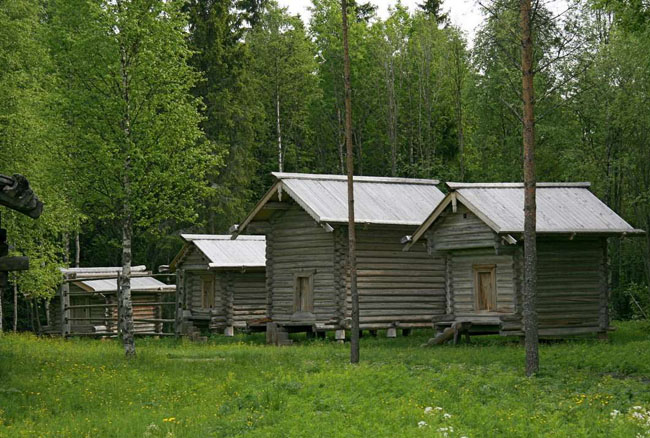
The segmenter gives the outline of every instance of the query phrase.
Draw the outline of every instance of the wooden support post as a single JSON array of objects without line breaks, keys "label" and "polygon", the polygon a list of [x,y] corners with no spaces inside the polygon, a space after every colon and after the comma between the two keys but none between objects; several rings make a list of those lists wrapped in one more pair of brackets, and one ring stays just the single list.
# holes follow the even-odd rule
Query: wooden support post
[{"label": "wooden support post", "polygon": [[71,329],[70,320],[71,312],[69,308],[70,304],[70,283],[66,282],[60,286],[60,290],[61,316],[61,333],[64,338],[71,334]]},{"label": "wooden support post", "polygon": [[340,329],[335,331],[335,338],[339,343],[343,343],[345,341],[346,337],[346,333],[344,329]]},{"label": "wooden support post", "polygon": [[225,296],[224,305],[225,306],[224,313],[226,317],[226,327],[224,331],[224,335],[230,337],[234,336],[234,281],[233,276],[231,272],[227,272],[225,275],[225,281],[223,281],[224,287]]},{"label": "wooden support post", "polygon": [[[163,319],[163,313],[162,306],[155,306],[154,309],[154,318],[157,319]],[[154,332],[158,333],[162,333],[163,331],[163,323],[156,323]],[[161,302],[162,300],[162,295],[160,294],[155,294],[155,302]]]},{"label": "wooden support post", "polygon": [[183,315],[183,310],[185,299],[185,273],[183,269],[178,269],[176,275],[176,295],[175,299],[176,305],[175,313],[174,332],[177,339],[182,335],[183,335],[182,330],[184,320]]},{"label": "wooden support post", "polygon": [[112,301],[113,296],[106,295],[104,299],[105,300],[104,315],[104,324],[108,333],[112,333],[114,324],[113,325],[114,317],[114,304]]},{"label": "wooden support post", "polygon": [[277,324],[272,322],[268,322],[266,325],[266,343],[270,345],[275,345],[277,342]]},{"label": "wooden support post", "polygon": [[386,336],[388,338],[396,338],[397,336],[397,330],[395,327],[391,327],[387,329]]}]

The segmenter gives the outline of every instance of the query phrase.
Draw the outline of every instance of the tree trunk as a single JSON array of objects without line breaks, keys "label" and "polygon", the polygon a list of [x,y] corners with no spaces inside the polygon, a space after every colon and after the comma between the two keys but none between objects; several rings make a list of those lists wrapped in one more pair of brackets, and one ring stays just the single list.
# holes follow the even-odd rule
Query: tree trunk
[{"label": "tree trunk", "polygon": [[122,328],[122,338],[126,356],[131,357],[136,355],[134,336],[133,309],[131,295],[131,270],[132,250],[131,246],[132,234],[131,213],[128,205],[128,201],[125,201],[122,243],[122,271],[120,276],[120,280],[119,296],[121,312],[120,317],[120,324]]},{"label": "tree trunk", "polygon": [[338,129],[339,127],[338,145],[339,157],[339,161],[341,174],[345,174],[345,161],[344,156],[345,134],[341,127],[343,125],[340,108],[339,109],[337,104]]},{"label": "tree trunk", "polygon": [[342,15],[344,58],[345,115],[345,135],[347,156],[348,220],[348,239],[350,283],[352,306],[351,348],[350,355],[350,362],[354,364],[358,363],[360,359],[359,338],[359,301],[357,287],[356,252],[356,237],[354,203],[354,189],[353,180],[354,168],[352,134],[352,115],[350,73],[350,64],[348,40],[347,0],[342,0]]},{"label": "tree trunk", "polygon": [[2,306],[3,300],[2,300],[5,288],[4,290],[4,286],[5,286],[1,281],[0,284],[0,333],[4,332],[3,331],[3,315]]},{"label": "tree trunk", "polygon": [[63,232],[63,259],[65,267],[69,267],[70,257],[70,244],[69,233],[65,232],[64,234]]},{"label": "tree trunk", "polygon": [[282,143],[281,127],[280,110],[280,99],[279,92],[276,86],[276,130],[277,136],[278,154],[278,158],[279,172],[283,172],[283,161],[284,159]]},{"label": "tree trunk", "polygon": [[521,70],[522,68],[523,128],[524,163],[524,213],[524,279],[523,304],[523,318],[525,337],[526,363],[526,375],[531,376],[539,370],[538,337],[538,325],[536,307],[536,268],[537,263],[536,240],[536,187],[535,164],[535,139],[534,94],[533,45],[530,19],[531,15],[531,0],[520,0],[520,7],[522,58]]},{"label": "tree trunk", "polygon": [[[118,298],[118,307],[121,308],[120,320],[122,328],[122,337],[126,358],[134,357],[136,353],[135,347],[133,313],[131,294],[132,237],[133,217],[130,203],[132,198],[130,177],[131,169],[131,157],[130,153],[132,142],[131,130],[129,73],[130,63],[124,43],[121,41],[121,59],[122,95],[124,107],[123,123],[125,154],[123,173],[123,183],[124,197],[122,201],[122,270],[119,277]],[[121,7],[119,0],[116,4]]]},{"label": "tree trunk", "polygon": [[459,162],[460,180],[464,181],[465,174],[464,151],[464,134],[463,123],[462,100],[463,76],[463,70],[462,49],[460,41],[454,41],[454,50],[455,76],[454,80],[455,86],[456,114],[458,129],[458,148]]},{"label": "tree trunk", "polygon": [[13,332],[15,333],[17,332],[18,310],[18,290],[16,281],[14,279],[13,288]]},{"label": "tree trunk", "polygon": [[40,319],[39,307],[38,300],[37,298],[33,298],[32,301],[32,305],[34,310],[35,328],[36,333],[40,336],[42,333],[42,329]]},{"label": "tree trunk", "polygon": [[80,236],[79,231],[76,231],[75,236],[75,267],[79,268],[80,264]]}]

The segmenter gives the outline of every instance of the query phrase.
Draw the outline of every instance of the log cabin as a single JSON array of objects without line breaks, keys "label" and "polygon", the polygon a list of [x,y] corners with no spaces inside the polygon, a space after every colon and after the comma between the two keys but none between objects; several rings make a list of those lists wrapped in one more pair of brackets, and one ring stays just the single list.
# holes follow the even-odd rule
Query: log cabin
[{"label": "log cabin", "polygon": [[178,289],[178,303],[177,313],[179,334],[187,335],[202,331],[221,332],[228,336],[232,336],[235,329],[244,329],[251,320],[264,318],[266,313],[265,244],[265,236],[242,236],[236,240],[231,240],[231,235],[205,235],[181,234],[185,244],[170,265],[170,269],[176,272]]},{"label": "log cabin", "polygon": [[[523,183],[449,183],[449,192],[428,217],[412,236],[406,236],[405,250],[410,251],[424,240],[432,260],[443,259],[445,268],[445,313],[434,317],[434,326],[441,330],[455,323],[467,324],[471,333],[494,333],[523,336],[522,317],[524,202]],[[537,183],[537,309],[539,321],[539,335],[549,337],[596,333],[605,335],[609,328],[608,301],[607,238],[642,234],[641,230],[634,229],[591,192],[589,183]]]},{"label": "log cabin", "polygon": [[[117,277],[121,271],[121,267],[91,267],[89,268],[64,268],[60,270],[63,275],[63,282],[59,289],[59,293],[48,304],[49,324],[42,329],[45,334],[59,334],[63,336],[107,336],[116,335],[118,330]],[[164,322],[172,323],[174,319],[164,319],[164,308],[174,307],[174,301],[165,299],[175,295],[175,286],[166,284],[152,277],[145,266],[133,266],[132,270],[131,287],[133,307],[134,327],[136,335],[163,335],[165,331]]]},{"label": "log cabin", "polygon": [[[273,326],[285,332],[300,331],[311,333],[335,330],[337,339],[343,339],[351,324],[351,304],[347,261],[348,247],[347,181],[345,176],[283,173],[273,173],[276,182],[240,224],[233,227],[233,238],[242,239],[243,233],[262,234],[266,235],[266,314]],[[394,336],[397,328],[431,327],[432,317],[445,314],[444,261],[442,257],[430,259],[424,243],[408,252],[402,252],[401,236],[414,231],[430,213],[430,206],[438,204],[444,197],[435,180],[357,176],[354,180],[358,283],[361,329],[388,329],[387,336]]]}]

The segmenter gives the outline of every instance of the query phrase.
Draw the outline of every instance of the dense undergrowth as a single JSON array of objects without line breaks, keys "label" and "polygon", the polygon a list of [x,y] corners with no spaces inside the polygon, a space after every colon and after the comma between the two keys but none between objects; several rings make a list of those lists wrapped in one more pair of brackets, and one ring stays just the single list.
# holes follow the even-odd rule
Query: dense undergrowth
[{"label": "dense undergrowth", "polygon": [[295,345],[283,348],[264,346],[262,336],[212,337],[207,344],[150,339],[138,341],[138,357],[127,362],[117,341],[41,339],[28,335],[5,335],[0,338],[0,437],[114,438],[137,437],[459,437],[650,437],[650,367],[650,325],[643,322],[621,323],[606,343],[592,338],[542,344],[541,349],[541,373],[531,380],[523,376],[524,351],[517,341],[496,337],[476,338],[468,345],[420,348],[431,332],[423,330],[398,339],[362,338],[362,363],[358,366],[348,365],[349,346],[331,341],[298,339]]}]

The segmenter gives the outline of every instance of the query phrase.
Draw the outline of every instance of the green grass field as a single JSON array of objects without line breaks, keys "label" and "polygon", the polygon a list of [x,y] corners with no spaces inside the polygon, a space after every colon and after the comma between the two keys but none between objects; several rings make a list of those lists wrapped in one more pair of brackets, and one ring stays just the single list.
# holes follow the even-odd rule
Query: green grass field
[{"label": "green grass field", "polygon": [[348,365],[349,346],[326,340],[300,340],[295,346],[281,348],[264,346],[262,336],[214,337],[207,344],[177,343],[172,340],[139,340],[137,359],[125,361],[120,345],[114,341],[42,339],[26,335],[5,335],[0,338],[0,437],[73,437],[169,437],[571,437],[650,437],[650,370],[650,325],[646,323],[620,323],[608,342],[586,339],[541,345],[541,374],[529,380],[523,376],[524,353],[518,342],[494,337],[473,339],[471,345],[419,348],[432,331],[416,332],[408,338],[362,338],[362,365]]}]

